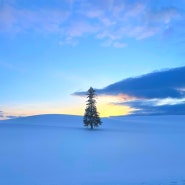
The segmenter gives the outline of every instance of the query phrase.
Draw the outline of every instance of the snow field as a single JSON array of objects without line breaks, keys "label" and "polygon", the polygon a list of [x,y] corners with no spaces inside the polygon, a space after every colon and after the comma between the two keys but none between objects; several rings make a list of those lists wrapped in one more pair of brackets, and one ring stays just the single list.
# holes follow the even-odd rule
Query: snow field
[{"label": "snow field", "polygon": [[83,128],[82,117],[76,116],[54,115],[41,115],[5,121],[0,121],[0,184],[5,185],[185,185],[185,116],[174,116],[122,117],[112,117],[104,119],[102,127],[94,130]]}]

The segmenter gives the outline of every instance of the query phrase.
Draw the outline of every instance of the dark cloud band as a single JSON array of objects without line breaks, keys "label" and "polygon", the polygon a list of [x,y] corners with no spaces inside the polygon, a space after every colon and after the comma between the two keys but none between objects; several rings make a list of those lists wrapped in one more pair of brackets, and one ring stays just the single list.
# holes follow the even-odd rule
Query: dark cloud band
[{"label": "dark cloud band", "polygon": [[185,93],[179,89],[181,89],[185,88],[185,67],[179,67],[181,68],[177,68],[165,71],[155,72],[134,78],[129,78],[116,83],[112,84],[108,86],[103,89],[97,90],[97,93],[114,95],[122,93],[123,94],[127,94],[131,96],[134,96],[138,98],[165,98],[169,97],[174,98],[180,98],[184,97]]},{"label": "dark cloud band", "polygon": [[[150,102],[150,100],[156,99],[160,99],[160,100],[169,98],[181,100],[183,98],[185,98],[185,67],[176,68],[163,71],[153,72],[142,76],[131,78],[126,79],[116,83],[110,85],[102,89],[97,89],[96,92],[101,95],[114,95],[125,94],[132,97],[134,97],[138,100],[125,102],[120,102],[121,105],[127,105],[133,108],[138,109],[132,113],[137,114],[137,115],[142,114],[142,115],[165,114],[185,114],[185,102],[183,101],[173,105],[168,104],[164,105],[158,105]],[[74,94],[82,96],[85,92],[77,92]]]}]

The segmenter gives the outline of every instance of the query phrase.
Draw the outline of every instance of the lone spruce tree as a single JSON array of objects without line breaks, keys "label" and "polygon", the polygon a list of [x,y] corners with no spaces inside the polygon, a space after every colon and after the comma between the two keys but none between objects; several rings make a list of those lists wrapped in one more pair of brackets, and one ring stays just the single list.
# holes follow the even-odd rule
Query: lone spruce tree
[{"label": "lone spruce tree", "polygon": [[87,100],[85,112],[83,122],[84,122],[84,126],[90,126],[91,129],[95,128],[93,127],[98,127],[102,123],[100,119],[99,114],[97,111],[96,104],[95,95],[96,97],[95,92],[95,91],[91,86],[87,93],[87,96],[88,100]]}]

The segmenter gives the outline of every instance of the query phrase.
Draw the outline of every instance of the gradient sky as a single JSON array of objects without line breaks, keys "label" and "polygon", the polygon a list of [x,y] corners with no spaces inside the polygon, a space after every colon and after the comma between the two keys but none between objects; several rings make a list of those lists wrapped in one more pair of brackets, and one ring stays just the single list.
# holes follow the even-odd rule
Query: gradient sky
[{"label": "gradient sky", "polygon": [[[86,98],[73,95],[74,92],[85,91],[91,86],[98,89],[101,89],[113,83],[131,77],[139,76],[144,74],[163,69],[169,69],[179,67],[185,65],[185,41],[185,0],[180,0],[176,1],[166,0],[94,0],[92,1],[84,0],[0,0],[0,82],[1,86],[0,91],[0,115],[1,119],[10,116],[16,116],[49,113],[83,114]],[[129,104],[125,105],[119,105],[120,97],[107,94],[97,98],[100,116],[121,115],[126,114],[132,111],[132,107]]]}]

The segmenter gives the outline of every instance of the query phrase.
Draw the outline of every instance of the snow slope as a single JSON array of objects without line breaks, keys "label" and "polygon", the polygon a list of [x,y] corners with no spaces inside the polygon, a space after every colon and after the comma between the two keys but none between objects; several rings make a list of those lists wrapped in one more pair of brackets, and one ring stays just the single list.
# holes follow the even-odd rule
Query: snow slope
[{"label": "snow slope", "polygon": [[40,115],[29,117],[0,121],[0,185],[97,185],[185,185],[185,116],[164,116],[112,117],[103,119],[103,126],[93,131],[83,127],[82,121],[82,117],[78,116],[60,115]]}]

